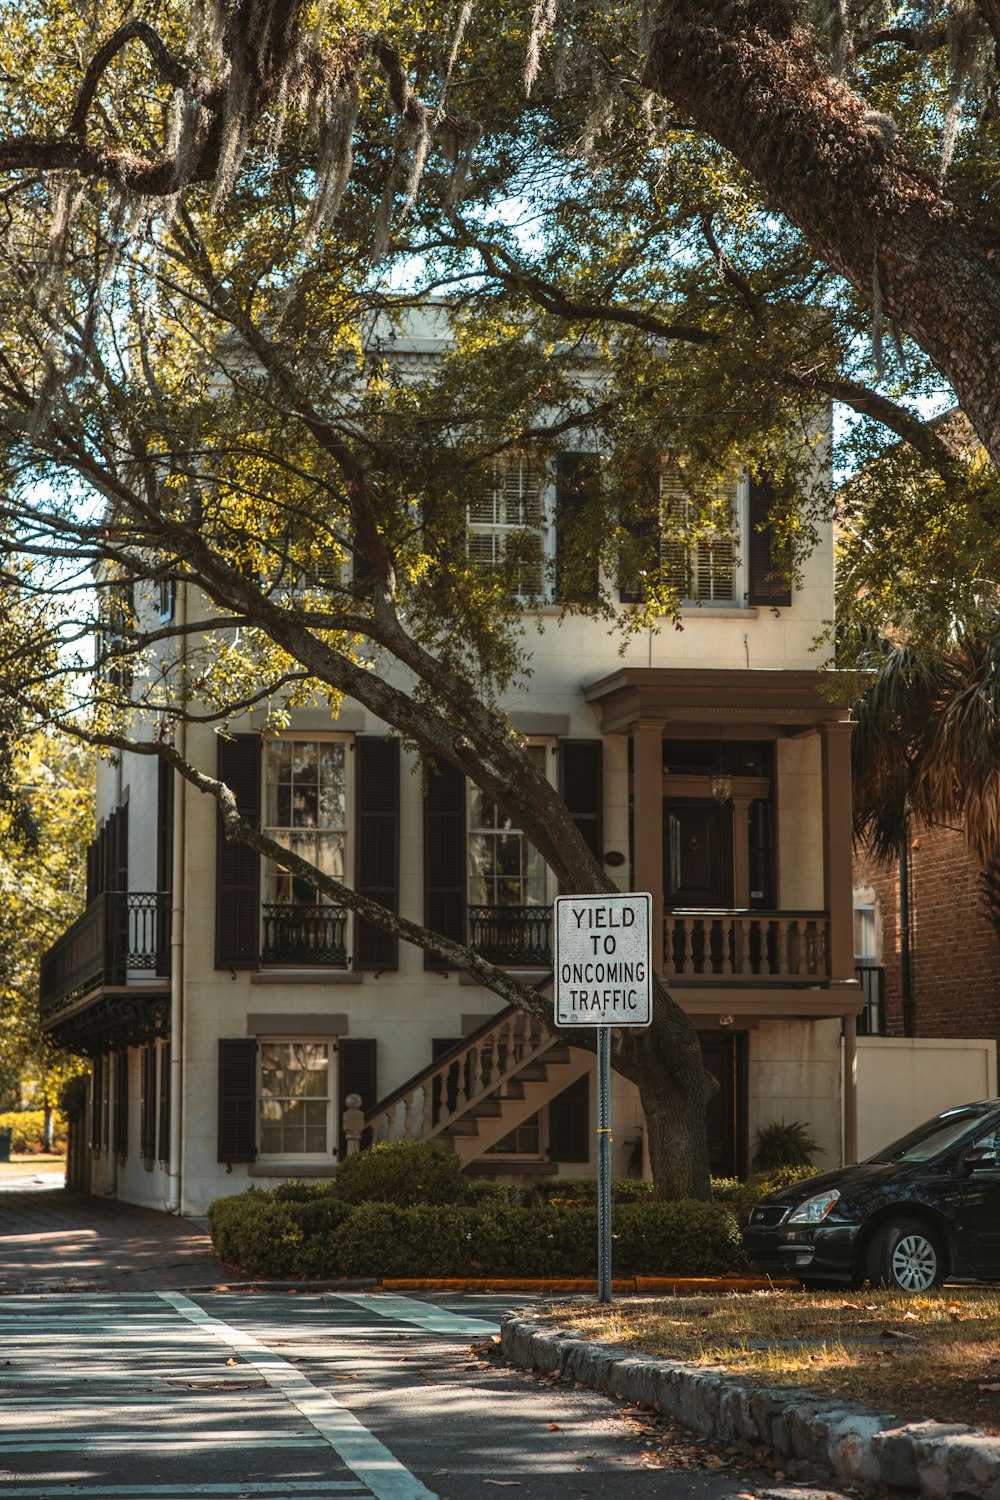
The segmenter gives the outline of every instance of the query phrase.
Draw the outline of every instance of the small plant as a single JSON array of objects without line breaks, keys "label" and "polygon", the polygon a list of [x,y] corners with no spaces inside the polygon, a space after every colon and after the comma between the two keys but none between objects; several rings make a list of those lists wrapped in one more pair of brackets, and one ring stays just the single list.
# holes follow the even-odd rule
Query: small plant
[{"label": "small plant", "polygon": [[799,1121],[787,1122],[781,1119],[757,1130],[753,1160],[754,1169],[758,1171],[770,1171],[783,1167],[811,1167],[814,1154],[821,1149],[808,1133],[808,1125]]},{"label": "small plant", "polygon": [[420,1204],[433,1205],[464,1203],[469,1199],[468,1180],[463,1176],[461,1159],[444,1143],[401,1141],[375,1144],[366,1150],[345,1158],[338,1168],[334,1182],[335,1193],[344,1203],[380,1202],[402,1207]]}]

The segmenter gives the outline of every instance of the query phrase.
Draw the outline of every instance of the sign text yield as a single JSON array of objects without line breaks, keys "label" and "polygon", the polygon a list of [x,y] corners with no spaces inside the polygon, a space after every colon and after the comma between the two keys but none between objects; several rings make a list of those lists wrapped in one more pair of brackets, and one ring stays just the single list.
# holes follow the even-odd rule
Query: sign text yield
[{"label": "sign text yield", "polygon": [[557,1025],[638,1026],[651,1024],[651,897],[647,892],[557,897],[555,903],[555,1017]]}]

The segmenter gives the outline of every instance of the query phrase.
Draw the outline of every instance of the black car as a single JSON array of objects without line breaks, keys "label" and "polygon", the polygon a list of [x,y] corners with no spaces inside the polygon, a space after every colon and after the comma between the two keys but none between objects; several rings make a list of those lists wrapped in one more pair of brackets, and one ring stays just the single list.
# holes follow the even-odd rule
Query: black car
[{"label": "black car", "polygon": [[798,1278],[805,1286],[860,1286],[863,1281],[912,1293],[923,1292],[947,1279],[1000,1280],[1000,1098],[948,1109],[861,1163],[822,1174],[769,1194],[753,1207],[742,1239],[753,1266],[764,1275]]}]

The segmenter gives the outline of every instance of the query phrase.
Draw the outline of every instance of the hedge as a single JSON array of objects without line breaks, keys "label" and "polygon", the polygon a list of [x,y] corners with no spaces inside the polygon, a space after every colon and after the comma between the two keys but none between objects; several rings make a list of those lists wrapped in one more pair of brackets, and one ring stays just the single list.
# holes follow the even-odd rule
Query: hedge
[{"label": "hedge", "polygon": [[[496,1201],[477,1204],[398,1205],[372,1202],[345,1204],[332,1186],[310,1187],[296,1183],[266,1192],[256,1189],[213,1203],[209,1211],[209,1229],[219,1258],[253,1275],[285,1279],[333,1279],[339,1277],[590,1277],[596,1273],[597,1216],[595,1206],[538,1202],[525,1206]],[[621,1203],[613,1215],[613,1267],[616,1274],[712,1275],[732,1270],[742,1263],[737,1225],[731,1213],[719,1205],[690,1201],[670,1202]]]},{"label": "hedge", "polygon": [[[10,1130],[12,1134],[11,1149],[14,1154],[40,1153],[45,1150],[44,1131],[45,1114],[43,1110],[23,1110],[0,1114],[0,1131]],[[57,1152],[64,1152],[67,1141],[67,1127],[65,1117],[57,1111],[53,1123],[53,1149]]]},{"label": "hedge", "polygon": [[813,1166],[785,1166],[752,1175],[745,1181],[734,1179],[721,1179],[713,1181],[713,1193],[715,1201],[729,1209],[740,1224],[745,1223],[754,1204],[769,1193],[818,1174],[821,1169]]}]

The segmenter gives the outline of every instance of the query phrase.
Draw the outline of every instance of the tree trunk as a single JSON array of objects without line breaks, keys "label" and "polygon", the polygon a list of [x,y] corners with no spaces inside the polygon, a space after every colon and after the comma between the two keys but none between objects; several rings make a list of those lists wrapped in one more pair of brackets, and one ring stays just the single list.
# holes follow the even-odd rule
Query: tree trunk
[{"label": "tree trunk", "polygon": [[911,160],[890,117],[871,112],[863,100],[830,75],[813,35],[800,21],[798,7],[783,0],[736,0],[729,5],[707,6],[700,0],[662,0],[643,76],[647,86],[674,102],[750,171],[772,203],[800,228],[818,254],[848,280],[862,298],[910,335],[949,381],[994,462],[1000,464],[1000,260],[996,260],[995,235],[941,191],[934,179]]}]

